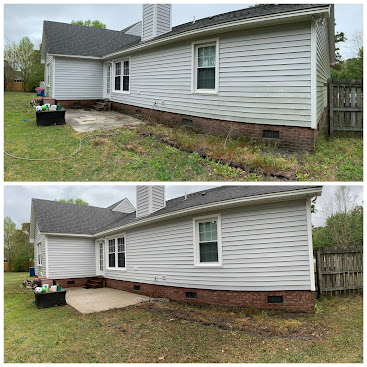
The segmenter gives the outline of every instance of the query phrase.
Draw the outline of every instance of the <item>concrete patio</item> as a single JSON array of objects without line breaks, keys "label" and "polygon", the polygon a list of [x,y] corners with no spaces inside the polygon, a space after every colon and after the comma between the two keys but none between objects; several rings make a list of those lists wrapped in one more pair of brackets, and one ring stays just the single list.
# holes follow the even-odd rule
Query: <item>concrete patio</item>
[{"label": "concrete patio", "polygon": [[66,302],[81,313],[85,314],[104,311],[116,308],[122,308],[142,302],[148,302],[149,297],[110,288],[87,289],[79,287],[67,288],[66,297]]},{"label": "concrete patio", "polygon": [[135,126],[145,124],[145,122],[131,116],[120,113],[119,112],[109,111],[83,110],[85,109],[67,109],[65,116],[65,120],[72,128],[78,132],[87,132],[95,130],[108,130],[118,128],[129,125],[130,126]]}]

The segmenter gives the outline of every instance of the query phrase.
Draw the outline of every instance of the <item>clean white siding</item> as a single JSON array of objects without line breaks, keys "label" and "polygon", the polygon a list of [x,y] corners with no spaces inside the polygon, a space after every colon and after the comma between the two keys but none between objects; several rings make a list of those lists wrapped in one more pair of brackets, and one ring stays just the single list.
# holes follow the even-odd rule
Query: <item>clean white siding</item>
[{"label": "clean white siding", "polygon": [[149,199],[150,195],[148,186],[137,186],[136,206],[137,210],[137,216],[141,217],[149,214]]},{"label": "clean white siding", "polygon": [[171,29],[171,12],[172,6],[169,4],[157,4],[157,36],[161,35],[170,31]]},{"label": "clean white siding", "polygon": [[139,22],[127,31],[124,33],[137,36],[141,37],[142,29],[142,23],[141,21]]},{"label": "clean white siding", "polygon": [[[51,97],[55,97],[53,95],[53,88],[54,68],[54,57],[47,54],[46,58],[45,71],[44,75],[45,87],[45,96]],[[47,70],[49,70],[49,79],[50,83],[48,84],[47,74]]]},{"label": "clean white siding", "polygon": [[135,209],[128,199],[125,198],[124,200],[113,209],[111,210],[123,213],[131,213],[135,211]]},{"label": "clean white siding", "polygon": [[311,22],[304,22],[233,32],[224,33],[219,36],[219,90],[217,95],[196,94],[191,92],[193,64],[192,55],[192,42],[188,41],[131,55],[131,89],[128,95],[115,93],[111,94],[111,101],[149,108],[157,101],[156,109],[176,113],[238,122],[311,127]]},{"label": "clean white siding", "polygon": [[165,190],[164,186],[156,186],[156,185],[151,187],[152,212],[154,212],[165,207]]},{"label": "clean white siding", "polygon": [[49,278],[67,278],[90,277],[96,275],[96,264],[95,243],[93,239],[78,237],[52,236],[48,236],[48,246]]},{"label": "clean white siding", "polygon": [[322,25],[319,21],[316,24],[316,79],[317,93],[316,91],[317,99],[317,123],[324,111],[324,108],[327,107],[327,96],[328,92],[327,87],[327,79],[330,78],[330,70],[329,49],[328,34],[327,21],[325,18]]},{"label": "clean white siding", "polygon": [[[225,290],[246,290],[250,291],[283,290],[311,290],[307,223],[306,200],[292,201],[251,206],[221,211],[222,227],[223,268],[194,268],[193,216],[188,216],[138,228],[126,232],[126,256],[127,271],[106,270],[105,277],[135,282],[153,283],[155,277],[159,277],[155,284],[173,286]],[[162,275],[167,278],[162,281]]]},{"label": "clean white siding", "polygon": [[103,99],[103,65],[102,61],[71,58],[55,57],[55,98],[61,100],[80,100]]},{"label": "clean white siding", "polygon": [[[35,271],[36,275],[40,276],[42,271],[43,276],[46,276],[46,251],[45,247],[46,239],[45,235],[41,234],[39,228],[37,221],[36,220],[35,230],[34,251],[34,257]],[[38,266],[37,263],[37,255],[38,257],[37,249],[38,245],[36,244],[41,243],[42,262],[42,266]]]},{"label": "clean white siding", "polygon": [[142,35],[142,39],[143,41],[154,37],[154,27],[153,23],[154,19],[154,4],[143,4],[143,18]]}]

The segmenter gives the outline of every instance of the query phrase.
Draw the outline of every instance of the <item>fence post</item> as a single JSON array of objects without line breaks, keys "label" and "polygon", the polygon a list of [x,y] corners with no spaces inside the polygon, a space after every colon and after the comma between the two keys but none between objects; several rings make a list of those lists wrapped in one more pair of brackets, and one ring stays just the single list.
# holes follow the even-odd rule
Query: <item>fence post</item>
[{"label": "fence post", "polygon": [[317,278],[318,292],[317,296],[318,300],[321,296],[323,290],[322,287],[322,273],[321,262],[321,258],[320,249],[317,249],[316,252],[316,260]]},{"label": "fence post", "polygon": [[333,97],[333,86],[332,79],[328,79],[329,87],[329,97],[328,101],[329,105],[329,136],[332,136],[333,134],[333,117],[334,119],[333,112],[333,102],[334,104]]}]

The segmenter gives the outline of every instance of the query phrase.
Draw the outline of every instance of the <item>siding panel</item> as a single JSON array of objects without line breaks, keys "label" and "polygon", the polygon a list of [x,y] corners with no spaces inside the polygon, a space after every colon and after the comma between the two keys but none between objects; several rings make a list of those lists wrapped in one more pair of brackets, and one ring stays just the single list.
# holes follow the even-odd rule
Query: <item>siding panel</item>
[{"label": "siding panel", "polygon": [[[35,271],[36,275],[41,275],[41,272],[45,277],[46,275],[46,254],[45,245],[46,239],[45,235],[41,234],[39,228],[37,221],[36,220],[35,230],[34,251],[34,257]],[[37,254],[38,256],[37,249],[37,244],[41,242],[42,262],[42,266],[38,266],[37,263]]]}]

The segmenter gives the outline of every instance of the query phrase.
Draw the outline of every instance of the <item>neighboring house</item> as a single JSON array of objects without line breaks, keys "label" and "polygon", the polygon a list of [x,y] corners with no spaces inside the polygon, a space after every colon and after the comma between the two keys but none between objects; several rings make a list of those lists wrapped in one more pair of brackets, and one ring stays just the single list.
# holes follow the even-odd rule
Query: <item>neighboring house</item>
[{"label": "neighboring house", "polygon": [[24,91],[24,75],[22,71],[18,71],[13,69],[6,59],[5,61],[4,59],[4,82],[5,90],[18,91]]},{"label": "neighboring house", "polygon": [[254,305],[259,308],[291,311],[314,312],[313,292],[315,288],[313,261],[311,215],[311,198],[321,194],[322,186],[224,186],[187,195],[166,201],[164,186],[137,186],[137,209],[126,199],[104,208],[32,199],[30,240],[34,245],[36,273],[54,279],[63,286],[84,286],[90,277],[105,276],[107,287],[173,300],[236,306]]},{"label": "neighboring house", "polygon": [[66,107],[92,105],[95,100],[104,98],[112,101],[112,108],[128,114],[151,118],[171,126],[189,125],[196,131],[224,135],[245,136],[259,140],[268,139],[278,141],[282,146],[292,149],[314,149],[316,138],[325,121],[327,101],[327,80],[330,75],[330,66],[335,62],[334,25],[334,5],[320,4],[295,4],[265,5],[222,14],[171,27],[171,4],[145,4],[143,8],[142,21],[120,31],[116,31],[48,21],[44,21],[41,55],[45,68],[47,94],[54,97]]}]

